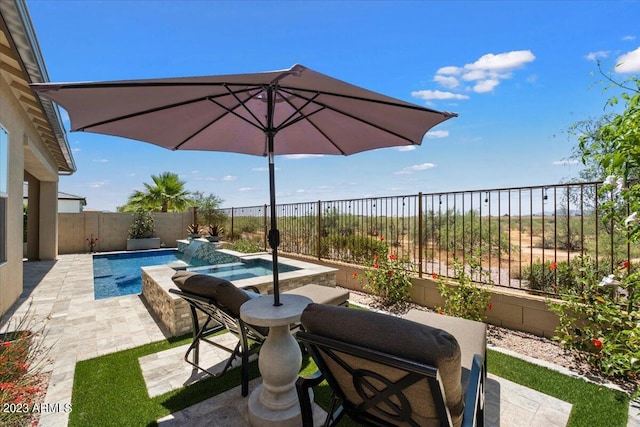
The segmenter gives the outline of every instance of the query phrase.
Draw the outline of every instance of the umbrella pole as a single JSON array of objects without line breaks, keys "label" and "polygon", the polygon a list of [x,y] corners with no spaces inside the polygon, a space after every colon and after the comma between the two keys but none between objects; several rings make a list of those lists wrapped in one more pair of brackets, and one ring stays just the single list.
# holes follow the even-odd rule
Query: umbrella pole
[{"label": "umbrella pole", "polygon": [[269,166],[270,211],[270,228],[268,236],[269,245],[272,249],[273,279],[274,306],[280,306],[279,278],[278,265],[278,247],[280,243],[280,234],[277,228],[276,205],[275,173],[274,154],[274,143],[275,131],[273,125],[273,116],[275,104],[273,97],[273,89],[270,85],[267,89],[267,128],[266,132]]},{"label": "umbrella pole", "polygon": [[[274,306],[278,306],[282,304],[280,302],[279,287],[278,262],[278,248],[280,241],[279,231],[277,228],[276,207],[275,188],[275,175],[274,156],[272,148],[269,153],[269,171],[270,193],[270,222],[271,226],[269,231],[268,238],[269,244],[272,249],[273,277]],[[271,141],[274,136],[270,136]],[[272,146],[272,141],[269,145]]]}]

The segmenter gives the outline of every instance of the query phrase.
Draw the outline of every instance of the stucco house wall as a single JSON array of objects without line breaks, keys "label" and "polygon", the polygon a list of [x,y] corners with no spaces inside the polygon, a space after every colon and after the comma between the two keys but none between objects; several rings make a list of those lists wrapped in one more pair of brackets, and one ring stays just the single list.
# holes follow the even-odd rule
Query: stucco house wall
[{"label": "stucco house wall", "polygon": [[4,244],[6,248],[6,259],[0,259],[0,315],[5,314],[21,295],[23,288],[23,183],[28,182],[29,221],[26,248],[27,259],[35,260],[55,260],[58,254],[58,226],[57,203],[59,174],[72,174],[76,169],[57,107],[48,101],[40,99],[31,89],[29,84],[49,81],[48,76],[27,8],[25,0],[1,0],[0,5],[0,125],[8,134],[7,170],[0,170],[7,178],[6,208],[4,226],[6,233]]}]

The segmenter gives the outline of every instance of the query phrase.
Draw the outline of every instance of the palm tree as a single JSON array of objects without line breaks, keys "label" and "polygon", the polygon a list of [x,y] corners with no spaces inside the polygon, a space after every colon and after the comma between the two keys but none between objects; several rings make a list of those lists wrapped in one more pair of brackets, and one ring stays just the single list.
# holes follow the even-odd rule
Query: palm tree
[{"label": "palm tree", "polygon": [[184,189],[185,181],[180,180],[177,174],[170,172],[164,172],[159,175],[152,175],[153,184],[143,183],[146,191],[135,190],[129,197],[127,204],[118,209],[122,211],[129,211],[148,210],[164,212],[179,212],[184,211],[189,207],[191,202],[189,198],[190,192]]}]

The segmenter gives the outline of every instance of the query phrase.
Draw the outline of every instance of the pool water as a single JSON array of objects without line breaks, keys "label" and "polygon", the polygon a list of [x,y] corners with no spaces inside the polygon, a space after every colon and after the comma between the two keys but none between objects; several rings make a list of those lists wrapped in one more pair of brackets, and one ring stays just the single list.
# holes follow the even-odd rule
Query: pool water
[{"label": "pool water", "polygon": [[[230,281],[238,280],[269,275],[273,274],[273,265],[272,261],[261,259],[253,259],[251,260],[244,260],[240,262],[221,264],[215,266],[197,267],[190,267],[186,270],[193,271],[202,274],[210,275]],[[279,267],[279,273],[283,273],[298,270],[299,268],[285,264],[278,263]]]},{"label": "pool water", "polygon": [[[94,285],[94,296],[96,300],[117,296],[139,294],[142,290],[141,267],[167,264],[182,261],[182,253],[174,249],[159,250],[135,252],[112,254],[101,254],[93,256]],[[205,262],[196,258],[190,258],[188,266],[204,266]]]}]

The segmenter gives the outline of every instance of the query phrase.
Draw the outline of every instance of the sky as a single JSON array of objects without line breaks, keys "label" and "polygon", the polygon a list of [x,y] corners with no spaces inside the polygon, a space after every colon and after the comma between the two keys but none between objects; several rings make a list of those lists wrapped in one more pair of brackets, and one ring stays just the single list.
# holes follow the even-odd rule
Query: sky
[{"label": "sky", "polygon": [[[285,69],[297,63],[358,86],[436,110],[456,112],[460,115],[431,129],[418,147],[381,149],[348,156],[275,156],[277,203],[287,203],[555,184],[577,177],[582,165],[571,158],[577,139],[568,132],[573,124],[614,112],[605,102],[618,92],[607,85],[597,67],[618,82],[640,73],[640,1],[421,1],[405,2],[365,1],[105,1],[26,0],[51,82],[95,81],[247,73]],[[67,136],[77,167],[75,174],[61,177],[58,190],[87,198],[86,209],[112,211],[125,204],[129,195],[165,171],[177,173],[186,183],[185,189],[215,195],[223,199],[222,208],[269,204],[267,158],[232,153],[171,151],[139,141],[82,132],[68,132]],[[61,109],[65,127],[69,129],[68,115]]]}]

